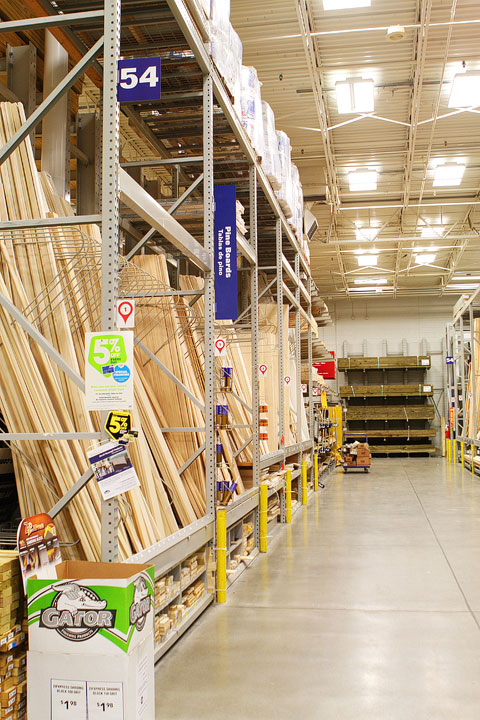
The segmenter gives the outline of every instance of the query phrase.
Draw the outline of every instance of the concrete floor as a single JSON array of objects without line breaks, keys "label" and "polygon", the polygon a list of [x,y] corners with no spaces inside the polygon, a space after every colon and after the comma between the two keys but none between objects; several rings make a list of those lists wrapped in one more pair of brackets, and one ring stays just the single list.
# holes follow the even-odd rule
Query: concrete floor
[{"label": "concrete floor", "polygon": [[391,459],[375,459],[371,474],[337,473],[329,477],[326,489],[310,499],[308,508],[297,511],[292,526],[277,529],[269,554],[260,556],[231,588],[226,606],[213,606],[160,662],[156,672],[157,720],[379,720],[478,720],[480,716],[480,480],[458,466],[448,465],[440,459]]}]

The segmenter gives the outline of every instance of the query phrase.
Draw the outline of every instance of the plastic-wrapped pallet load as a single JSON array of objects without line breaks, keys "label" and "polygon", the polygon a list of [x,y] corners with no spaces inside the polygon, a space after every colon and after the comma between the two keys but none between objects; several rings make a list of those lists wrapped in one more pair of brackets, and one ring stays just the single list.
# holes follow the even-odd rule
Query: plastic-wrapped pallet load
[{"label": "plastic-wrapped pallet load", "polygon": [[241,71],[241,103],[242,115],[241,120],[242,124],[250,138],[253,146],[259,156],[262,157],[264,152],[264,137],[260,85],[257,74],[256,69],[250,66],[242,66]]},{"label": "plastic-wrapped pallet load", "polygon": [[288,135],[282,131],[277,131],[279,157],[281,176],[281,186],[277,193],[279,202],[287,218],[291,217],[293,213],[290,205],[291,193],[290,189],[291,185],[291,144]]},{"label": "plastic-wrapped pallet load", "polygon": [[228,63],[228,52],[230,41],[230,0],[212,0],[211,5],[211,20],[210,24],[211,46],[211,55],[219,71],[223,78],[227,78],[229,66]]},{"label": "plastic-wrapped pallet load", "polygon": [[265,173],[271,184],[273,189],[278,190],[281,186],[281,174],[277,135],[275,127],[275,120],[273,111],[270,105],[262,100],[262,109],[264,136],[264,153],[262,163]]},{"label": "plastic-wrapped pallet load", "polygon": [[241,115],[241,75],[243,51],[242,43],[239,36],[230,24],[228,55],[228,63],[229,67],[227,79],[227,82],[234,99],[234,105],[240,117]]}]

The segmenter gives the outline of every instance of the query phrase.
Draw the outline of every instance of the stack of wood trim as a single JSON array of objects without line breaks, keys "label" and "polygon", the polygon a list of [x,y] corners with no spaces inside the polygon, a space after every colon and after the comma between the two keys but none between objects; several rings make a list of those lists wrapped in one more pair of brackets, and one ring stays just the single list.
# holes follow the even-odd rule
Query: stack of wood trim
[{"label": "stack of wood trim", "polygon": [[471,343],[475,342],[475,366],[472,370],[472,365],[469,366],[465,406],[466,428],[466,437],[473,440],[475,432],[474,413],[474,404],[472,398],[473,392],[472,371],[475,375],[476,413],[477,440],[480,436],[480,318],[474,318]]},{"label": "stack of wood trim", "polygon": [[385,444],[379,445],[370,445],[370,447],[372,454],[413,454],[421,454],[426,453],[431,454],[436,452],[437,450],[433,445],[427,444],[420,445],[406,444],[391,445]]},{"label": "stack of wood trim", "polygon": [[426,384],[389,384],[387,385],[357,385],[341,386],[339,392],[341,397],[366,397],[370,396],[375,397],[402,396],[433,396],[433,386]]},{"label": "stack of wood trim", "polygon": [[[369,438],[382,437],[394,438],[397,437],[402,438],[423,437],[427,438],[436,437],[437,431],[434,429],[420,429],[407,427],[403,429],[392,429],[376,430],[368,429],[366,432]],[[345,437],[355,436],[359,431],[347,431],[344,432]]]},{"label": "stack of wood trim", "polygon": [[338,358],[338,370],[342,371],[360,369],[387,369],[416,368],[429,369],[431,365],[431,360],[429,356],[389,356],[385,357],[354,357]]},{"label": "stack of wood trim", "polygon": [[409,405],[407,406],[349,406],[347,409],[347,420],[367,420],[371,419],[386,420],[397,419],[406,421],[422,419],[434,419],[434,408],[432,405]]}]

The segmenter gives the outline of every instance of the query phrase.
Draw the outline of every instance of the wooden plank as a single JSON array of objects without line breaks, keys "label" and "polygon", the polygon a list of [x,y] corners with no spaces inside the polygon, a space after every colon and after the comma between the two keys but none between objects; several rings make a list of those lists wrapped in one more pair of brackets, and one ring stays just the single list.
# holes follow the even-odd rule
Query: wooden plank
[{"label": "wooden plank", "polygon": [[417,454],[426,453],[431,454],[436,452],[438,450],[434,446],[429,444],[421,445],[413,445],[404,444],[400,445],[370,445],[371,454]]},{"label": "wooden plank", "polygon": [[388,356],[386,357],[352,357],[338,358],[337,366],[340,371],[359,369],[383,369],[410,368],[429,369],[431,365],[431,358],[428,356]]},{"label": "wooden plank", "polygon": [[434,419],[434,407],[431,405],[410,405],[408,406],[349,406],[347,409],[347,420],[366,420],[371,419],[384,420],[397,419],[407,421],[417,419]]},{"label": "wooden plank", "polygon": [[[435,429],[416,429],[411,428],[397,429],[386,429],[381,430],[379,429],[370,430],[369,428],[366,432],[369,438],[378,438],[383,437],[387,438],[402,437],[426,437],[424,438],[436,437],[437,433]],[[359,431],[351,430],[350,433],[348,430],[344,432],[345,437],[354,436],[356,432],[361,432]]]},{"label": "wooden plank", "polygon": [[355,385],[341,386],[339,392],[341,397],[368,397],[411,396],[433,396],[433,386],[430,384],[425,384],[397,384],[375,385]]}]

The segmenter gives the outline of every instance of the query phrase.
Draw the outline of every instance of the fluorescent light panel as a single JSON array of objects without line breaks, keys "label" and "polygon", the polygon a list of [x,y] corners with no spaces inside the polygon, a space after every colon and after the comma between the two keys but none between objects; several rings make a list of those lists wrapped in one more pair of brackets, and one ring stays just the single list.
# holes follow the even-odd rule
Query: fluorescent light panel
[{"label": "fluorescent light panel", "polygon": [[444,232],[444,226],[421,226],[421,238],[429,238],[434,239],[442,237]]},{"label": "fluorescent light panel", "polygon": [[382,285],[386,285],[387,283],[387,279],[385,278],[358,278],[354,280],[354,284],[359,285],[375,285],[377,286]]},{"label": "fluorescent light panel", "polygon": [[357,241],[374,241],[379,233],[380,232],[380,228],[361,227],[357,227],[355,233],[356,231],[356,237]]},{"label": "fluorescent light panel", "polygon": [[480,105],[480,72],[476,71],[460,73],[455,75],[452,84],[448,107],[451,108],[463,108],[476,107]]},{"label": "fluorescent light panel", "polygon": [[477,288],[478,284],[471,283],[467,284],[460,284],[454,283],[456,284],[448,284],[446,285],[446,289],[457,290],[472,290]]},{"label": "fluorescent light panel", "polygon": [[361,255],[357,256],[357,259],[359,267],[377,266],[378,262],[378,255],[367,254],[365,255]]},{"label": "fluorescent light panel", "polygon": [[435,253],[420,253],[422,254],[417,254],[415,257],[416,263],[419,265],[428,265],[434,262],[436,255]]},{"label": "fluorescent light panel", "polygon": [[450,164],[437,165],[434,171],[433,187],[459,186],[461,183],[465,169],[465,164],[448,163]]},{"label": "fluorescent light panel", "polygon": [[370,113],[374,111],[374,81],[370,79],[360,79],[349,79],[345,81],[340,81],[336,83],[337,106],[339,114],[366,113]]},{"label": "fluorescent light panel", "polygon": [[336,10],[349,9],[365,7],[371,7],[371,0],[323,0],[323,6],[325,11]]},{"label": "fluorescent light panel", "polygon": [[356,170],[348,173],[350,191],[355,192],[368,191],[377,190],[377,172],[374,170]]},{"label": "fluorescent light panel", "polygon": [[454,282],[463,281],[467,282],[472,281],[480,281],[480,275],[470,275],[460,276],[456,275],[458,276],[453,276],[450,280]]}]

